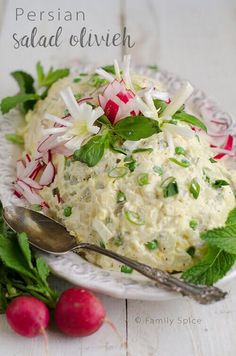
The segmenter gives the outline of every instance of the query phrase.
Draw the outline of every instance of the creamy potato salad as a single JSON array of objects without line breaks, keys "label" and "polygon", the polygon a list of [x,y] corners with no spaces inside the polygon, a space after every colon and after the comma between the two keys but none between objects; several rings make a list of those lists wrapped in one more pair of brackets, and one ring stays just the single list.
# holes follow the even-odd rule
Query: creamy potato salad
[{"label": "creamy potato salad", "polygon": [[[225,134],[226,142],[213,149],[210,147],[212,137],[207,134],[207,126],[200,120],[184,110],[184,103],[192,93],[192,86],[187,82],[174,97],[170,97],[161,84],[150,78],[130,72],[129,62],[130,58],[126,56],[124,65],[121,70],[117,61],[111,66],[100,68],[92,72],[68,76],[55,82],[48,91],[43,99],[38,101],[26,116],[27,125],[21,133],[24,137],[25,147],[25,157],[17,163],[17,179],[15,183],[15,193],[21,199],[25,199],[31,207],[41,209],[62,223],[80,241],[96,244],[136,260],[169,272],[185,271],[209,254],[208,244],[200,234],[224,225],[229,214],[235,207],[234,171],[226,168],[223,157],[233,144],[231,135]],[[88,259],[99,266],[128,273],[133,271],[126,266],[122,266],[108,257],[93,253],[85,253]]]}]

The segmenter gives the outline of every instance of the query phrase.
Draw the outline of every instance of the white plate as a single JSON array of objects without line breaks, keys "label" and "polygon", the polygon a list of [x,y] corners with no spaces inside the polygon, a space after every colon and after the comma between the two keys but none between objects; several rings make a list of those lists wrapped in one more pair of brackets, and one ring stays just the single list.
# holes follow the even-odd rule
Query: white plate
[{"label": "white plate", "polygon": [[[144,300],[169,300],[180,296],[176,294],[168,292],[156,287],[154,283],[143,277],[138,274],[126,275],[122,273],[104,270],[95,266],[73,253],[57,256],[42,254],[51,268],[52,272],[74,284],[118,298],[122,298]],[[13,112],[6,118],[0,118],[0,196],[4,205],[15,204],[19,204],[19,200],[12,196],[12,183],[15,178],[15,163],[20,154],[19,149],[6,141],[5,134],[10,133],[15,131],[15,127],[20,124],[20,118],[17,112]],[[229,131],[236,135],[236,125],[231,116],[217,107],[217,105],[200,90],[195,90],[187,105],[188,109],[200,117],[200,116],[224,119],[228,123]],[[176,76],[167,72],[163,71],[157,73],[142,67],[137,71],[150,76],[154,76],[163,83],[167,90],[172,94],[180,87],[183,81]],[[221,287],[236,276],[236,269],[232,269],[217,285]]]}]

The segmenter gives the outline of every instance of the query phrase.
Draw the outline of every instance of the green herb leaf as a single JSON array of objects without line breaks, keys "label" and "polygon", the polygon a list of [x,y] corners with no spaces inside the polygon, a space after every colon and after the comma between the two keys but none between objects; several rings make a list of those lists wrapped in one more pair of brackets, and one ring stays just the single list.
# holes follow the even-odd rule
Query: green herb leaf
[{"label": "green herb leaf", "polygon": [[42,83],[45,77],[44,70],[42,64],[39,62],[37,62],[36,67],[37,79],[38,83]]},{"label": "green herb leaf", "polygon": [[126,273],[132,273],[133,271],[134,270],[130,267],[125,265],[122,265],[121,268],[121,272]]},{"label": "green herb leaf", "polygon": [[225,224],[228,225],[236,224],[236,208],[235,208],[233,209],[232,209],[229,213]]},{"label": "green herb leaf", "polygon": [[195,284],[209,285],[213,285],[217,281],[223,277],[229,271],[233,265],[235,261],[235,256],[217,248],[212,246],[209,246],[208,252],[206,256],[202,260],[186,271],[182,274],[182,278],[186,281]]},{"label": "green herb leaf", "polygon": [[70,70],[68,68],[53,70],[53,68],[51,68],[47,74],[47,75],[42,77],[38,77],[38,81],[39,87],[49,87],[53,85],[58,80],[68,76],[70,74]]},{"label": "green herb leaf", "polygon": [[16,107],[21,104],[32,101],[34,102],[39,99],[39,96],[36,94],[22,94],[18,95],[6,97],[1,101],[1,110],[3,114],[5,114],[9,112],[12,109]]},{"label": "green herb leaf", "polygon": [[180,161],[174,158],[169,158],[170,161],[184,168],[186,168],[190,166],[190,162],[188,161],[189,160],[183,159]]},{"label": "green herb leaf", "polygon": [[185,155],[186,152],[184,148],[180,146],[176,146],[178,147],[175,147],[175,153],[178,155]]},{"label": "green herb leaf", "polygon": [[189,225],[193,230],[197,230],[196,229],[198,225],[198,221],[193,219],[191,220],[190,220]]},{"label": "green herb leaf", "polygon": [[126,197],[124,193],[125,192],[119,191],[117,192],[116,201],[118,203],[124,203],[126,201]]},{"label": "green herb leaf", "polygon": [[173,115],[173,118],[177,120],[186,122],[207,132],[207,128],[205,124],[199,119],[194,116],[187,113],[183,111],[182,112],[178,112]]},{"label": "green herb leaf", "polygon": [[30,94],[34,94],[35,92],[34,85],[33,87],[34,81],[34,80],[32,76],[27,73],[23,71],[15,71],[11,73],[11,76],[15,79],[18,84],[20,91],[21,94],[25,93]]},{"label": "green herb leaf", "polygon": [[146,173],[140,173],[137,178],[137,181],[140,186],[143,186],[148,184],[149,183],[148,174]]},{"label": "green herb leaf", "polygon": [[33,273],[29,270],[29,266],[27,261],[21,250],[17,245],[17,241],[15,237],[10,238],[3,235],[0,235],[0,258],[6,267],[7,267],[19,273],[24,276],[28,277],[32,279],[36,279]]},{"label": "green herb leaf", "polygon": [[158,111],[158,113],[159,115],[163,113],[167,106],[167,103],[164,101],[158,99],[154,99],[153,101],[155,106]]},{"label": "green herb leaf", "polygon": [[175,178],[173,177],[169,177],[163,181],[161,185],[163,189],[163,194],[164,198],[171,197],[177,194],[178,194],[178,186]]},{"label": "green herb leaf", "polygon": [[108,176],[112,178],[121,178],[128,174],[129,171],[127,167],[117,167],[113,168],[113,169],[109,171]]},{"label": "green herb leaf", "polygon": [[72,212],[72,207],[68,206],[66,207],[65,207],[63,212],[65,217],[67,217],[71,216]]},{"label": "green herb leaf", "polygon": [[209,161],[212,163],[217,163],[217,160],[213,159],[214,158],[209,158]]},{"label": "green herb leaf", "polygon": [[155,63],[154,65],[148,65],[147,68],[153,70],[154,71],[158,71],[158,67]]},{"label": "green herb leaf", "polygon": [[108,81],[107,80],[102,78],[96,73],[94,73],[89,80],[89,82],[88,82],[90,86],[95,87],[97,89],[104,85],[108,83]]},{"label": "green herb leaf", "polygon": [[208,244],[215,246],[227,252],[232,254],[236,254],[236,224],[232,224],[221,228],[217,228],[203,232],[202,232],[200,236],[203,240],[208,242]]},{"label": "green herb leaf", "polygon": [[43,282],[46,283],[47,283],[47,279],[49,275],[50,271],[48,266],[42,257],[36,259],[36,266],[38,274]]},{"label": "green herb leaf", "polygon": [[199,197],[200,191],[200,186],[196,179],[197,178],[193,178],[190,184],[189,191],[192,195],[194,199],[197,199]]},{"label": "green herb leaf", "polygon": [[33,269],[31,251],[29,245],[28,239],[26,233],[23,232],[17,235],[18,243],[23,254],[28,265],[30,269]]},{"label": "green herb leaf", "polygon": [[118,246],[118,247],[123,245],[124,241],[124,237],[120,234],[116,235],[118,236],[112,238],[112,243],[113,241],[114,245]]},{"label": "green herb leaf", "polygon": [[73,157],[75,161],[80,161],[86,164],[90,167],[92,167],[96,165],[102,158],[104,154],[106,137],[103,135],[97,135],[93,137],[90,140],[78,150],[74,151]]},{"label": "green herb leaf", "polygon": [[136,169],[137,165],[137,161],[131,156],[127,156],[124,160],[126,162],[125,165],[130,171],[131,172],[132,172]]},{"label": "green herb leaf", "polygon": [[115,133],[124,139],[133,141],[137,141],[141,139],[149,137],[156,133],[158,133],[161,131],[159,127],[158,121],[142,116],[136,116],[134,117],[127,117],[121,120],[115,125],[114,130]]},{"label": "green herb leaf", "polygon": [[145,154],[145,152],[149,153],[153,152],[153,148],[139,148],[134,150],[133,149],[132,154],[136,153],[140,153],[144,152]]},{"label": "green herb leaf", "polygon": [[21,135],[15,134],[11,133],[13,134],[7,134],[5,135],[6,139],[14,144],[18,144],[23,145],[24,143],[24,139]]},{"label": "green herb leaf", "polygon": [[137,213],[133,211],[127,210],[125,212],[125,216],[128,221],[133,224],[138,225],[143,225],[145,223],[143,218]]},{"label": "green herb leaf", "polygon": [[102,67],[102,69],[109,73],[116,75],[115,74],[115,70],[114,65],[109,65]]},{"label": "green herb leaf", "polygon": [[147,249],[150,250],[154,250],[158,248],[158,241],[155,239],[151,241],[148,241],[148,242],[144,244]]},{"label": "green herb leaf", "polygon": [[216,180],[213,184],[212,182],[212,187],[216,189],[222,188],[224,186],[229,186],[229,183],[227,181],[220,179],[218,180]]},{"label": "green herb leaf", "polygon": [[196,249],[194,246],[190,246],[186,251],[191,257],[194,257]]},{"label": "green herb leaf", "polygon": [[157,165],[155,165],[154,167],[153,165],[153,170],[156,174],[157,172],[159,176],[162,176],[164,172],[163,171],[162,167],[161,167]]}]

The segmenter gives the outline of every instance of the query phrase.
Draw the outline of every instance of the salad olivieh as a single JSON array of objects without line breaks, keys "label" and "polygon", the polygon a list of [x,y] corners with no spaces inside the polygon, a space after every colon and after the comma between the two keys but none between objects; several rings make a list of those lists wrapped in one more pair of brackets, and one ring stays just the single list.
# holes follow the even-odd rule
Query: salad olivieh
[{"label": "salad olivieh", "polygon": [[[40,63],[37,64],[38,89],[34,88],[32,76],[20,71],[12,73],[22,88],[20,94],[2,100],[1,107],[4,114],[17,105],[25,112],[25,127],[7,138],[16,142],[24,143],[24,151],[21,159],[17,161],[17,176],[14,186],[14,194],[32,208],[42,210],[64,224],[68,231],[80,240],[97,244],[139,261],[169,272],[184,271],[183,278],[194,283],[212,284],[226,273],[233,265],[236,253],[235,185],[235,170],[227,165],[234,155],[234,137],[228,133],[225,120],[201,120],[185,110],[185,103],[194,90],[189,83],[185,83],[172,98],[161,83],[155,79],[155,68],[151,67],[148,78],[130,70],[130,56],[126,56],[121,69],[116,59],[113,65],[74,75],[69,73],[68,69],[44,71]],[[131,269],[103,256],[88,252],[88,260],[102,267],[132,273]]]}]

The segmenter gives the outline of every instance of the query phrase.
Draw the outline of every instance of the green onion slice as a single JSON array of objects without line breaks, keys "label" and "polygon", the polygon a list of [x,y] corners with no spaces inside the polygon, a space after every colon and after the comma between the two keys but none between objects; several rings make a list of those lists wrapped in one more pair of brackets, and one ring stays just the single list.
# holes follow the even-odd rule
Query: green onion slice
[{"label": "green onion slice", "polygon": [[121,178],[125,176],[127,173],[128,175],[129,169],[126,167],[116,167],[114,168],[108,173],[109,177],[114,178]]},{"label": "green onion slice", "polygon": [[197,199],[199,197],[200,191],[200,186],[196,179],[197,178],[193,178],[190,184],[189,191],[192,195],[194,199]]},{"label": "green onion slice", "polygon": [[133,224],[138,225],[143,225],[145,223],[143,218],[137,213],[133,211],[127,210],[125,212],[125,216],[128,221]]},{"label": "green onion slice", "polygon": [[186,168],[190,166],[190,162],[188,160],[184,159],[183,159],[180,161],[174,158],[169,158],[170,161],[182,167]]},{"label": "green onion slice", "polygon": [[142,186],[147,185],[149,183],[148,174],[146,173],[142,173],[138,175],[137,180],[139,185]]}]

